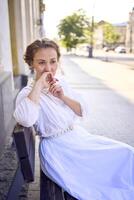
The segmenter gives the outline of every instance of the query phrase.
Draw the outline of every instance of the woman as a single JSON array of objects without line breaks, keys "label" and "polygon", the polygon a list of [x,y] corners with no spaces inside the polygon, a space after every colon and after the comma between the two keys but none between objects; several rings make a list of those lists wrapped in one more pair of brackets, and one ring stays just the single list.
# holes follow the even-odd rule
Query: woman
[{"label": "woman", "polygon": [[57,71],[60,55],[59,47],[55,42],[47,39],[42,40],[37,40],[28,46],[24,58],[25,62],[35,71],[35,80],[33,83],[22,89],[17,98],[16,103],[16,108],[14,114],[16,121],[22,125],[27,127],[34,126],[41,139],[40,141],[39,152],[41,164],[41,167],[45,174],[59,185],[66,191],[79,200],[134,200],[134,149],[129,145],[100,136],[91,135],[86,130],[75,123],[76,119],[84,117],[87,112],[87,107],[82,100],[68,85],[63,78],[57,78],[56,71]]}]

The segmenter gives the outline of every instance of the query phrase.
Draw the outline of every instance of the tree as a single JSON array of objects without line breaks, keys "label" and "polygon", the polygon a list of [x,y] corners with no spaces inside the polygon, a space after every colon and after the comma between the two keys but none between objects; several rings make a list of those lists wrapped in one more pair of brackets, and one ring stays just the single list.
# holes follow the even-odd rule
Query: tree
[{"label": "tree", "polygon": [[105,23],[103,26],[104,39],[104,43],[108,45],[113,45],[117,43],[120,38],[120,37],[119,33],[117,33],[114,27],[109,23]]},{"label": "tree", "polygon": [[58,34],[63,44],[67,49],[67,50],[71,50],[72,48],[76,48],[77,44],[78,44],[82,43],[87,42],[87,31],[90,31],[90,25],[89,20],[85,13],[82,9],[79,9],[79,10],[72,14],[73,15],[68,16],[61,20],[58,26]]}]

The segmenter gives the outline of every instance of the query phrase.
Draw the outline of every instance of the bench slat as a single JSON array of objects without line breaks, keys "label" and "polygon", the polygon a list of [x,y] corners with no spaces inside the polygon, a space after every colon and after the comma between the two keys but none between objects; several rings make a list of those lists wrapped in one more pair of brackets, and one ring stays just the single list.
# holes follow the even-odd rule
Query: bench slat
[{"label": "bench slat", "polygon": [[34,175],[35,157],[35,137],[32,128],[26,128],[21,126],[17,124],[17,125],[14,130],[13,134],[14,140],[16,147],[18,157],[21,169],[24,179],[26,182],[30,182],[34,181]]}]

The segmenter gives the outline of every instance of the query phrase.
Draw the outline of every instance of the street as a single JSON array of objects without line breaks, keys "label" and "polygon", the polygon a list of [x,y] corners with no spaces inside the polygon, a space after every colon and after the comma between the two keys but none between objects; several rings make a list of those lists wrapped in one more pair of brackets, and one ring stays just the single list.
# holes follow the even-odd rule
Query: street
[{"label": "street", "polygon": [[134,54],[126,53],[117,53],[113,51],[106,52],[102,50],[98,51],[100,50],[94,50],[94,57],[97,59],[101,59],[101,60],[113,62],[127,65],[127,67],[128,65],[130,69],[134,69]]},{"label": "street", "polygon": [[89,118],[85,122],[81,122],[87,129],[88,127],[89,132],[93,134],[103,135],[129,144],[134,146],[134,125],[133,121],[134,117],[134,71],[130,71],[130,70],[127,66],[109,62],[105,62],[95,59],[84,58],[79,56],[69,55],[64,55],[62,59],[62,67],[66,77],[74,89],[81,93],[85,99],[88,103],[90,108]]},{"label": "street", "polygon": [[[95,59],[99,59],[100,60],[112,62],[124,64],[128,66],[129,66],[130,69],[134,69],[134,54],[130,53],[117,53],[114,51],[109,51],[107,52],[102,49],[103,50],[93,49],[93,56]],[[81,50],[77,50],[77,48],[74,52],[75,54],[80,55],[86,57],[88,56],[88,51]]]}]

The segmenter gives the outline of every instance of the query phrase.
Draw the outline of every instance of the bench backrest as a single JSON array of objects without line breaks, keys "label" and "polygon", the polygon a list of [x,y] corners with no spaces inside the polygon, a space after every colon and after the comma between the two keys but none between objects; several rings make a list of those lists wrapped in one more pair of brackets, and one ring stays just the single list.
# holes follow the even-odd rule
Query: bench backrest
[{"label": "bench backrest", "polygon": [[28,128],[26,128],[18,124],[15,127],[13,134],[14,140],[16,147],[18,157],[20,166],[23,176],[23,177],[26,182],[29,182],[34,181],[34,175],[35,157],[35,136],[32,127]]}]

